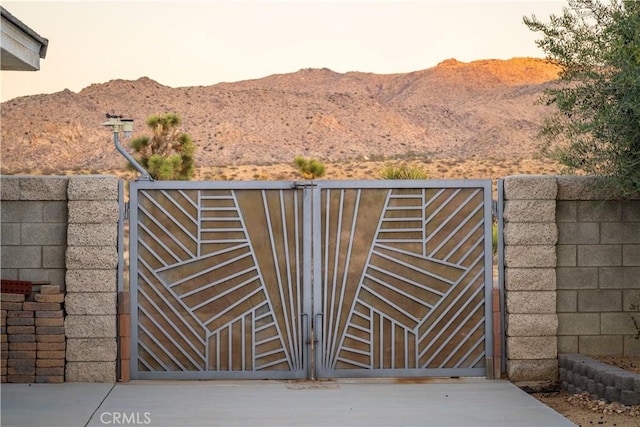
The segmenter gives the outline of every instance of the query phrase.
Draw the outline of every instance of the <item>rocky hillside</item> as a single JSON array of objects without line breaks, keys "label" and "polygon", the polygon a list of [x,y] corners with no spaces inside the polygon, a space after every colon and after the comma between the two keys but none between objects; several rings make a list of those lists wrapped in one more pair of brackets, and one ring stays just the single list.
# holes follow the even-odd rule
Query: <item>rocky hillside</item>
[{"label": "rocky hillside", "polygon": [[194,87],[170,88],[145,77],[132,81],[118,80],[92,85],[77,93],[67,90],[53,94],[22,97],[1,104],[2,123],[1,166],[4,174],[33,170],[112,169],[122,167],[126,161],[115,151],[110,130],[101,126],[107,111],[135,119],[134,135],[146,132],[144,121],[151,114],[177,112],[183,117],[183,129],[191,135],[198,146],[197,162],[203,166],[289,162],[297,155],[311,156],[326,161],[417,154],[454,157],[493,156],[498,158],[531,156],[537,144],[535,137],[546,108],[535,104],[545,86],[557,77],[558,69],[540,59],[515,58],[510,60],[485,60],[463,63],[450,59],[432,68],[405,74],[380,75],[360,72],[337,73],[327,69],[304,69],[294,73],[269,76],[261,79]]}]

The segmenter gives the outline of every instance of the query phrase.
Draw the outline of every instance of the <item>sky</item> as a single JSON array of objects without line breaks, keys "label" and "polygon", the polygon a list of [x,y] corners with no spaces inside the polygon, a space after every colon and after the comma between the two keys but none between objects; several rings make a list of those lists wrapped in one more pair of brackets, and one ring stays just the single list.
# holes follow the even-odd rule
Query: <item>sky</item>
[{"label": "sky", "polygon": [[567,1],[561,0],[246,0],[152,1],[148,0],[110,1],[3,1],[2,6],[49,42],[46,58],[41,60],[39,72],[4,71],[0,73],[1,99],[5,101],[20,96],[57,92],[67,89],[77,92],[94,83],[102,83],[115,79],[134,80],[145,76],[171,87],[202,86],[260,78],[275,74],[292,73],[304,68],[327,68],[340,73],[355,71],[383,74],[412,72],[429,68],[446,59],[453,58],[463,62],[485,59],[509,59],[513,57],[544,57],[544,53],[534,44],[541,35],[531,32],[522,22],[522,17],[534,14],[545,22],[551,14],[560,14]]}]

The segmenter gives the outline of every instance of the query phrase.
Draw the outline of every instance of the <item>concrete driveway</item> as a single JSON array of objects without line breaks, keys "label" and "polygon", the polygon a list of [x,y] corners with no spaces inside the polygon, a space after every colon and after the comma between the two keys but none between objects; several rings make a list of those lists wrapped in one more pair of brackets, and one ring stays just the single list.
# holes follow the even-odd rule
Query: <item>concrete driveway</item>
[{"label": "concrete driveway", "polygon": [[493,381],[481,379],[448,379],[418,381],[370,380],[302,381],[134,381],[129,383],[107,384],[68,383],[60,384],[1,384],[1,423],[3,427],[139,425],[156,426],[445,426],[528,426],[561,427],[574,425],[565,418],[507,381]]}]

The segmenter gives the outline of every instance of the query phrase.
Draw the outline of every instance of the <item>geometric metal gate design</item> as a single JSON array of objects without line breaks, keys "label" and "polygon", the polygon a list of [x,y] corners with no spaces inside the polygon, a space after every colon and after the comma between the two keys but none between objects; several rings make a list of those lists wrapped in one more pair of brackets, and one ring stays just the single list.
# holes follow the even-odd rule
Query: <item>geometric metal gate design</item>
[{"label": "geometric metal gate design", "polygon": [[302,190],[291,190],[291,185],[278,189],[208,188],[202,183],[140,182],[131,185],[131,257],[132,335],[132,378],[302,378],[307,376],[307,351],[303,334],[303,293],[300,269],[302,258]]},{"label": "geometric metal gate design", "polygon": [[370,181],[238,182],[133,182],[130,187],[130,287],[132,306],[132,379],[286,378],[401,376],[485,376],[491,357],[491,182],[484,181]]},{"label": "geometric metal gate design", "polygon": [[443,183],[425,182],[439,188],[398,188],[399,182],[391,188],[363,188],[364,182],[353,188],[346,188],[339,182],[323,190],[320,245],[322,279],[321,304],[316,304],[315,312],[322,313],[321,345],[317,354],[319,376],[481,376],[485,374],[491,332],[488,299],[491,291],[491,244],[491,214],[490,183],[461,188],[465,183],[457,183],[456,187],[446,188]]}]

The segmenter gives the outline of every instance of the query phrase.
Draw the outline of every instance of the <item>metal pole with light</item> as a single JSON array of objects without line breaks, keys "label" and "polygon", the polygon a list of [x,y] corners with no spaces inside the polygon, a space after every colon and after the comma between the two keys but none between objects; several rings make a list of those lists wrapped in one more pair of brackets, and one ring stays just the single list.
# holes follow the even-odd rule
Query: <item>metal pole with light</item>
[{"label": "metal pole with light", "polygon": [[114,115],[107,113],[106,116],[108,120],[107,122],[103,123],[104,126],[111,127],[114,135],[114,144],[116,148],[131,164],[141,175],[139,180],[146,180],[153,181],[153,179],[145,169],[121,146],[119,140],[120,131],[123,131],[125,139],[130,137],[133,130],[133,119],[123,119],[121,115]]}]

